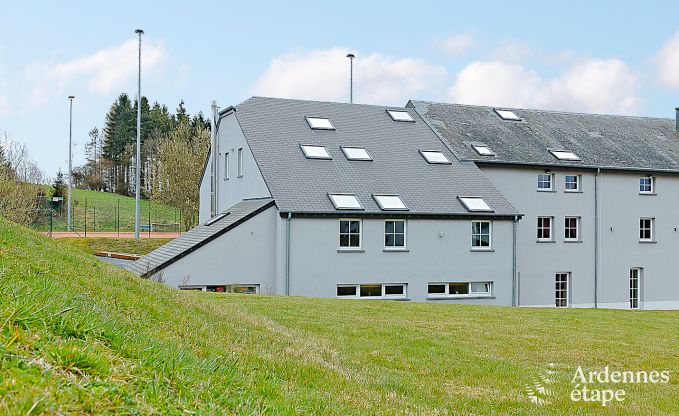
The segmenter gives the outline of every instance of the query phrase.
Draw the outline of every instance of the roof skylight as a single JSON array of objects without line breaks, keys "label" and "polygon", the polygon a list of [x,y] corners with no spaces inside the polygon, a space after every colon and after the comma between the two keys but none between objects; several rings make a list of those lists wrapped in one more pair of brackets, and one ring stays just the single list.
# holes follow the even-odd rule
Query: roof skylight
[{"label": "roof skylight", "polygon": [[569,151],[561,150],[550,150],[550,153],[555,157],[560,160],[571,161],[581,161],[581,159],[574,153]]},{"label": "roof skylight", "polygon": [[354,160],[371,161],[373,160],[365,148],[353,147],[341,147],[341,148],[345,155],[348,160]]},{"label": "roof skylight", "polygon": [[516,115],[513,111],[507,110],[498,109],[494,109],[494,111],[504,120],[519,121],[522,119]]},{"label": "roof skylight", "polygon": [[493,212],[493,209],[490,208],[488,204],[484,201],[482,197],[459,197],[459,199],[468,211],[473,212]]},{"label": "roof skylight", "polygon": [[409,210],[398,195],[375,195],[374,193],[373,197],[381,209],[386,211],[395,210]]},{"label": "roof skylight", "polygon": [[472,145],[472,146],[477,153],[482,156],[495,156],[494,152],[492,152],[488,146],[482,145]]},{"label": "roof skylight", "polygon": [[224,212],[208,220],[204,223],[205,226],[209,226],[224,218],[225,217],[230,213],[228,212]]},{"label": "roof skylight", "polygon": [[364,209],[357,198],[354,194],[330,194],[328,195],[336,210],[362,210]]},{"label": "roof skylight", "polygon": [[420,152],[427,162],[431,164],[451,164],[448,158],[440,151],[420,151]]},{"label": "roof skylight", "polygon": [[332,159],[325,146],[309,145],[300,145],[301,148],[306,158],[311,159]]},{"label": "roof skylight", "polygon": [[402,110],[389,110],[388,108],[387,112],[394,121],[407,122],[413,122],[415,121],[409,113],[409,112]]},{"label": "roof skylight", "polygon": [[312,129],[327,130],[335,130],[335,128],[328,118],[314,117],[306,117],[307,122]]}]

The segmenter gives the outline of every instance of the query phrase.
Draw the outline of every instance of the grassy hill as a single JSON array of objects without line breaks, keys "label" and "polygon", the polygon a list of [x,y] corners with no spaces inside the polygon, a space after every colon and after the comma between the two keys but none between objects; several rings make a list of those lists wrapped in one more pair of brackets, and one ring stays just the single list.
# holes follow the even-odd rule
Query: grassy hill
[{"label": "grassy hill", "polygon": [[77,248],[87,253],[92,254],[99,252],[107,252],[122,253],[142,255],[147,254],[172,240],[170,239],[159,238],[147,239],[141,239],[137,240],[132,238],[98,238],[83,237],[79,238],[63,238],[55,240],[60,244],[65,246]]},{"label": "grassy hill", "polygon": [[[72,189],[73,209],[72,223],[75,231],[83,233],[85,225],[85,212],[87,212],[87,226],[88,232],[95,231],[116,231],[116,222],[117,210],[120,210],[119,219],[120,231],[134,231],[135,215],[135,197],[122,196],[114,193],[77,189]],[[167,205],[151,202],[150,207],[151,223],[178,224],[180,219],[179,210]],[[66,231],[67,208],[64,204],[60,215],[53,216],[53,231]],[[149,201],[142,199],[140,203],[141,223],[146,225],[149,221]],[[44,231],[49,229],[48,217],[37,223],[34,228]],[[177,227],[167,226],[157,231],[177,231]]]},{"label": "grassy hill", "polygon": [[[332,414],[675,414],[679,408],[679,354],[679,313],[600,310],[559,310],[443,305],[420,303],[295,298],[174,291],[154,282],[143,280],[89,256],[0,219],[0,414],[116,413],[125,414],[317,413]],[[626,401],[606,406],[570,402],[569,396],[574,368],[600,369],[604,366],[624,370],[672,370],[671,383],[625,385]],[[529,402],[527,391],[549,367],[553,362],[553,394],[542,407]]]}]

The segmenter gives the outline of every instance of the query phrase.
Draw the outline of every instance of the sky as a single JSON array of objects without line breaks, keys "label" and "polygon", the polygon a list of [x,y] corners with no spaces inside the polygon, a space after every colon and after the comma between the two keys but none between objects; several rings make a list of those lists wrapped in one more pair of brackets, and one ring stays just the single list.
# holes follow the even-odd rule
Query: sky
[{"label": "sky", "polygon": [[143,28],[142,61],[142,94],[174,110],[183,98],[190,113],[209,113],[212,99],[222,108],[238,104],[252,95],[336,101],[349,100],[349,64],[345,54],[354,52],[354,103],[404,106],[408,99],[500,106],[673,118],[679,97],[679,2],[673,1],[473,1],[332,1],[182,2],[120,1],[103,3],[66,1],[4,2],[0,39],[0,131],[27,145],[29,152],[49,177],[68,167],[69,95],[74,95],[73,116],[74,166],[84,162],[84,145],[91,127],[102,128],[107,110],[122,91],[136,97],[137,41],[134,29]]}]

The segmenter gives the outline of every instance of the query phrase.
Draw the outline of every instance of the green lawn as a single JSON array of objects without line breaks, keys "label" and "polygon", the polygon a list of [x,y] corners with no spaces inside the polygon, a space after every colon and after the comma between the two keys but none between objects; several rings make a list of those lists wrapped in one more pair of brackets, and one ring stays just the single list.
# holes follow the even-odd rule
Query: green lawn
[{"label": "green lawn", "polygon": [[[134,231],[135,215],[135,197],[122,196],[114,193],[77,189],[72,189],[72,205],[73,213],[72,218],[73,230],[83,234],[85,229],[85,221],[87,221],[87,231],[116,231],[116,224],[119,223],[120,231]],[[169,206],[151,202],[150,207],[150,223],[179,224],[180,216],[179,210]],[[53,217],[53,231],[66,231],[67,209],[65,204],[59,213]],[[142,199],[140,203],[141,224],[149,224],[149,201]],[[46,216],[35,225],[35,229],[45,231],[49,229],[49,218]],[[178,231],[177,225],[157,228],[157,231]],[[119,208],[119,220],[117,212]]]},{"label": "green lawn", "polygon": [[[172,291],[160,284],[141,279],[77,250],[0,220],[0,414],[154,414],[416,414],[554,414],[670,415],[679,412],[679,313],[667,311],[564,310],[447,305],[424,303],[300,298]],[[577,365],[590,370],[607,366],[619,370],[671,370],[670,383],[625,385],[626,401],[605,407],[569,401],[570,381]],[[553,362],[553,394],[542,407],[529,402],[526,391],[549,366]]]},{"label": "green lawn", "polygon": [[171,239],[143,239],[137,240],[130,238],[88,238],[79,237],[75,238],[62,238],[55,240],[59,243],[67,247],[74,247],[92,255],[98,252],[108,252],[132,254],[143,255],[148,253],[171,241]]}]

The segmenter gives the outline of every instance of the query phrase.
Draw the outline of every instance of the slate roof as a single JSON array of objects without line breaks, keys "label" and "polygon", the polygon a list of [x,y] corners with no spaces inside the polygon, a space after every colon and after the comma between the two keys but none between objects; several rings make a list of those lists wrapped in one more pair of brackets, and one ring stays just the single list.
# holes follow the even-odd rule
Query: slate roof
[{"label": "slate roof", "polygon": [[[483,213],[471,213],[458,201],[458,196],[481,196],[489,205],[497,216],[514,215],[518,213],[473,163],[459,163],[444,143],[432,131],[413,109],[399,108],[410,113],[416,122],[396,122],[387,114],[386,109],[399,109],[394,107],[253,97],[237,106],[235,114],[254,157],[280,212],[317,214],[348,215],[353,211],[336,210],[328,197],[328,193],[354,193],[365,208],[364,214],[385,214],[373,199],[372,194],[398,194],[410,210],[398,215],[486,215]],[[302,144],[326,146],[333,160],[306,159],[300,148]],[[349,161],[344,155],[339,146],[365,147],[374,161]],[[417,150],[437,150],[443,152],[453,163],[449,165],[428,164]],[[336,130],[314,130],[309,127],[305,116],[329,118]]]},{"label": "slate roof", "polygon": [[[679,134],[675,130],[675,119],[575,113],[498,107],[511,110],[521,118],[520,122],[503,120],[495,112],[493,107],[438,103],[419,101],[410,101],[407,106],[416,110],[439,136],[448,143],[459,159],[490,163],[526,164],[544,166],[576,166],[592,168],[679,172]],[[559,161],[548,150],[565,150],[573,152],[583,160],[578,162]],[[495,153],[495,157],[481,156],[472,148],[472,144],[485,144]]]},{"label": "slate roof", "polygon": [[144,277],[150,275],[183,257],[202,246],[263,211],[274,205],[273,200],[269,198],[244,200],[227,209],[228,215],[208,226],[200,224],[182,235],[130,264],[125,268]]}]

